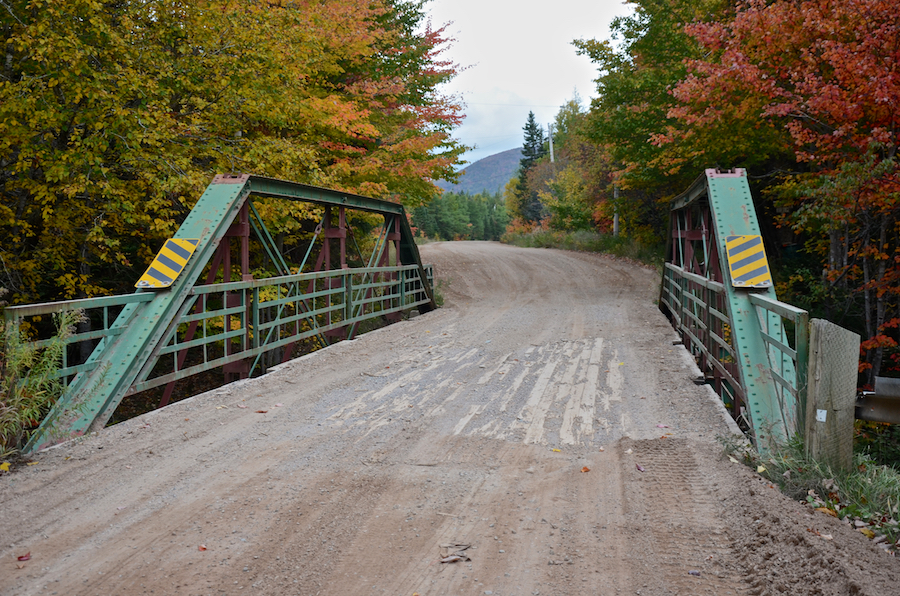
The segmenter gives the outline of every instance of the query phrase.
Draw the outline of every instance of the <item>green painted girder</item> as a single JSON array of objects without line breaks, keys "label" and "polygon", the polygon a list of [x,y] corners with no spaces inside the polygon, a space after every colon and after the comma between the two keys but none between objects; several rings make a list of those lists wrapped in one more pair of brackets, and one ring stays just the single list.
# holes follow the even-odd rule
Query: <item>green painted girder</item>
[{"label": "green painted girder", "polygon": [[[313,186],[257,176],[249,176],[249,185],[253,195],[309,202],[329,206],[341,206],[364,211],[397,216],[400,224],[400,260],[403,265],[418,265],[421,280],[427,279],[423,265],[403,205],[391,202]],[[436,308],[432,288],[426,283],[423,287],[431,303],[423,306],[423,313]]]},{"label": "green painted girder", "polygon": [[[737,351],[749,418],[758,446],[764,447],[773,441],[782,442],[796,430],[797,403],[794,397],[779,388],[772,375],[771,364],[774,358],[780,359],[785,371],[793,374],[793,363],[782,354],[767,346],[761,332],[761,323],[757,308],[750,301],[751,293],[777,300],[774,287],[753,289],[735,288],[730,276],[725,245],[725,237],[740,235],[761,235],[745,171],[740,168],[728,173],[708,168],[688,190],[673,201],[672,210],[681,209],[704,196],[708,197],[714,228],[729,309],[734,344]],[[777,314],[767,312],[770,334],[784,338],[781,319]]]},{"label": "green painted girder", "polygon": [[[127,304],[111,327],[126,331],[101,340],[87,362],[99,364],[94,369],[78,374],[24,447],[24,452],[29,453],[104,426],[131,387],[147,378],[161,349],[175,331],[179,321],[193,305],[191,291],[250,194],[255,195],[346,207],[398,218],[401,226],[401,264],[418,266],[421,280],[428,279],[412,235],[403,206],[395,203],[312,186],[245,174],[216,176],[175,234],[176,239],[201,239],[196,250],[175,282],[166,290],[137,290],[137,294],[153,292],[153,300]],[[431,287],[423,281],[429,303],[420,307],[427,311],[436,307]]]}]

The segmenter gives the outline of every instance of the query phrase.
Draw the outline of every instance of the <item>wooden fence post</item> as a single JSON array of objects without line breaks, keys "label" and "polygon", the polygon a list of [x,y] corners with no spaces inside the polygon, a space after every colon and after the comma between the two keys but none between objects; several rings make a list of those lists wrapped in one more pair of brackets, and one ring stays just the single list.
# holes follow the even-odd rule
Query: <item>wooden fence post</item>
[{"label": "wooden fence post", "polygon": [[846,469],[852,465],[856,395],[860,339],[859,335],[827,321],[813,318],[810,322],[810,340],[807,401],[805,420],[805,441],[807,457],[830,465],[836,469]]}]

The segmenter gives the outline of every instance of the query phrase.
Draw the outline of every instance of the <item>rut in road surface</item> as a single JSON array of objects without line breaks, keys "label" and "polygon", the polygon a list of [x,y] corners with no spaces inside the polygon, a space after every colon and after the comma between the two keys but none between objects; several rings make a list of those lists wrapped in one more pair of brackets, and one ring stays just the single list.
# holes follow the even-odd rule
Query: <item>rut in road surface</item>
[{"label": "rut in road surface", "polygon": [[[270,594],[274,595],[579,594],[892,594],[900,578],[896,561],[835,520],[810,513],[723,456],[715,438],[733,436],[723,409],[706,388],[692,384],[693,365],[655,305],[659,280],[655,272],[615,259],[561,251],[520,249],[492,243],[441,243],[422,247],[423,257],[449,285],[446,307],[291,362],[268,375],[186,400],[38,456],[35,464],[3,477],[0,495],[0,594]],[[442,545],[466,545],[467,560],[441,564]],[[15,557],[28,551],[33,557],[19,570]]]}]

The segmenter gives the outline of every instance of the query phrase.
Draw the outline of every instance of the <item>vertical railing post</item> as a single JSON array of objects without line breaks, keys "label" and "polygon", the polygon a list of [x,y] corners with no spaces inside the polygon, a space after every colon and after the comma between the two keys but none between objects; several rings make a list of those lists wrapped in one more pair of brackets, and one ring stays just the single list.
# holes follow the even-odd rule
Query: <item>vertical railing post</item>
[{"label": "vertical railing post", "polygon": [[405,269],[399,271],[400,289],[400,308],[405,307],[406,303],[406,286],[407,272]]},{"label": "vertical railing post", "polygon": [[685,324],[685,307],[686,309],[684,294],[685,296],[686,281],[681,275],[681,271],[679,271],[678,284],[679,299],[677,316],[679,325],[678,330],[680,334],[682,332]]},{"label": "vertical railing post", "polygon": [[350,320],[353,316],[352,293],[352,273],[348,271],[344,273],[344,320],[346,321]]},{"label": "vertical railing post", "polygon": [[252,329],[252,344],[253,348],[258,348],[260,345],[260,316],[259,293],[259,287],[254,287],[252,291],[251,303]]}]

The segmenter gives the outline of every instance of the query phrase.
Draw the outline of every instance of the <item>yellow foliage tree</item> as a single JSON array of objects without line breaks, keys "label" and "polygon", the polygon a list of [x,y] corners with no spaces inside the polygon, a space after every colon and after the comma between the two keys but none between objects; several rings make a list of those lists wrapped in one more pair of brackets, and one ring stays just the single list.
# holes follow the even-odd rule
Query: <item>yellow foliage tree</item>
[{"label": "yellow foliage tree", "polygon": [[[431,180],[450,177],[463,149],[449,135],[461,119],[459,102],[439,94],[437,86],[455,75],[458,67],[439,58],[445,37],[425,24],[420,2],[399,0],[255,1],[178,1],[19,0],[4,3],[0,24],[6,55],[0,73],[0,284],[12,290],[14,302],[101,294],[122,289],[120,280],[133,279],[165,237],[170,236],[214,173],[249,172],[342,189],[417,205],[438,193]],[[296,220],[310,214],[296,204],[269,209],[277,232],[297,230]]]}]

